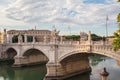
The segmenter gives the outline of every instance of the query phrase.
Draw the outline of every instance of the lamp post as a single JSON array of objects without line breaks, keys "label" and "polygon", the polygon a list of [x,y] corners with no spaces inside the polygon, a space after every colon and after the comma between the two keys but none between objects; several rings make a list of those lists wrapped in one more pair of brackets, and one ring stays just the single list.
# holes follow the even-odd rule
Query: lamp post
[{"label": "lamp post", "polygon": [[106,39],[108,36],[108,14],[106,17]]},{"label": "lamp post", "polygon": [[107,73],[105,66],[100,73],[100,74],[102,78],[102,80],[107,80],[107,78],[109,75],[108,71]]}]

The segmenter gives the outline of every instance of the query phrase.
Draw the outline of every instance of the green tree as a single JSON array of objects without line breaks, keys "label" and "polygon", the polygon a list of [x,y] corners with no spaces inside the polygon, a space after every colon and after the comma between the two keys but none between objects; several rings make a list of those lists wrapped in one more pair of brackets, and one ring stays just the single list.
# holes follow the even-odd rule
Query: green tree
[{"label": "green tree", "polygon": [[91,34],[92,40],[95,41],[103,40],[102,37],[95,34]]},{"label": "green tree", "polygon": [[[114,51],[118,51],[120,48],[120,12],[117,16],[118,28],[119,28],[115,33],[114,31],[114,35],[115,39],[114,38],[112,45],[113,43],[113,47]],[[120,2],[120,0],[117,1]]]},{"label": "green tree", "polygon": [[69,40],[73,40],[76,41],[80,40],[80,35],[67,35],[69,36],[65,36],[65,39]]},{"label": "green tree", "polygon": [[114,51],[118,51],[120,48],[120,38],[116,38],[115,40],[114,38],[113,45]]},{"label": "green tree", "polygon": [[120,31],[120,12],[117,17],[117,20],[119,29]]},{"label": "green tree", "polygon": [[114,32],[114,35],[115,39],[113,41],[113,47],[114,51],[118,51],[120,48],[120,30],[116,30],[118,31]]},{"label": "green tree", "polygon": [[117,22],[120,22],[120,12],[117,17]]}]

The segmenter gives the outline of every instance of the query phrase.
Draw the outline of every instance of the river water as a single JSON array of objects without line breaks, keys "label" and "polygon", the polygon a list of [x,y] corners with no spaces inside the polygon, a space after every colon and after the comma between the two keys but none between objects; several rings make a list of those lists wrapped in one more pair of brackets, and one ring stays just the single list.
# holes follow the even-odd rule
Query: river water
[{"label": "river water", "polygon": [[[115,60],[107,57],[102,57],[98,55],[96,55],[91,57],[90,58],[90,64],[92,68],[92,72],[90,73],[86,73],[79,75],[66,79],[67,80],[101,80],[101,78],[99,74],[102,68],[105,67],[107,68],[107,70],[110,74],[108,78],[108,80],[120,80],[120,66],[118,66]],[[6,65],[0,64],[0,80],[43,80],[44,77],[46,73],[46,66],[44,65],[40,65],[28,67],[22,68],[13,68],[9,65]]]}]

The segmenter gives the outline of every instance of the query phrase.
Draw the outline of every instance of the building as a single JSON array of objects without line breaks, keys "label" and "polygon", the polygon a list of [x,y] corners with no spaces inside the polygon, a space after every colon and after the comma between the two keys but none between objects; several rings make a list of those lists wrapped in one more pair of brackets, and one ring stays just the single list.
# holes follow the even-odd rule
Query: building
[{"label": "building", "polygon": [[80,41],[84,41],[88,40],[88,34],[84,32],[80,32]]},{"label": "building", "polygon": [[10,30],[8,31],[7,32],[7,42],[11,42],[9,43],[14,42],[18,42],[18,38],[20,34],[22,37],[22,42],[32,42],[35,38],[35,42],[43,42],[44,41],[49,42],[51,39],[52,34],[51,36],[52,32],[53,31],[47,30]]},{"label": "building", "polygon": [[0,32],[0,43],[3,43],[4,39],[3,36],[3,32]]}]

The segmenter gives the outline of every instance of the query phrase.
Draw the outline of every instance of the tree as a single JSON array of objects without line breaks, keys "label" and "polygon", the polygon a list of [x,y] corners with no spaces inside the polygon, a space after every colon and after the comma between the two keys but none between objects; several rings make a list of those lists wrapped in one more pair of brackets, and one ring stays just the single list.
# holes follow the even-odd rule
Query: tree
[{"label": "tree", "polygon": [[114,38],[112,45],[113,43],[113,47],[114,51],[118,51],[120,48],[120,29],[118,30],[115,32],[114,31],[114,35],[115,39]]},{"label": "tree", "polygon": [[120,38],[116,38],[115,40],[114,38],[113,45],[114,51],[118,51],[120,48]]},{"label": "tree", "polygon": [[[118,51],[120,48],[120,12],[117,17],[117,20],[119,29],[115,32],[114,31],[114,35],[115,39],[114,38],[112,45],[113,43],[113,47],[114,51]],[[120,2],[120,0],[117,1]]]},{"label": "tree", "polygon": [[95,41],[103,40],[102,37],[95,34],[91,34],[92,40]]},{"label": "tree", "polygon": [[117,22],[120,22],[120,12],[117,17]]},{"label": "tree", "polygon": [[120,30],[116,30],[118,31],[114,32],[114,35],[115,39],[113,41],[113,47],[114,51],[118,51],[120,48]]},{"label": "tree", "polygon": [[67,35],[69,36],[65,36],[66,41],[67,40],[71,40],[78,41],[80,40],[80,35]]},{"label": "tree", "polygon": [[120,31],[120,12],[117,17],[117,20],[119,29]]}]

